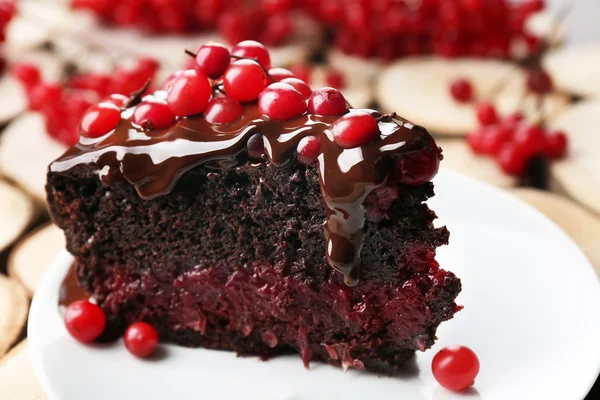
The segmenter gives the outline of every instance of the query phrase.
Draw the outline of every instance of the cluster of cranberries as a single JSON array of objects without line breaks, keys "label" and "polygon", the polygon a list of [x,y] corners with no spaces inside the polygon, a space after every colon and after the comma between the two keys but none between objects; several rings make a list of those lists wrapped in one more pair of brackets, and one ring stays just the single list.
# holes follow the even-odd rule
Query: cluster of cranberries
[{"label": "cluster of cranberries", "polygon": [[[91,343],[100,337],[106,328],[106,317],[103,310],[97,305],[85,300],[81,300],[73,303],[68,306],[64,315],[64,322],[67,330],[74,338],[83,343]],[[152,326],[143,322],[136,322],[129,326],[124,335],[124,343],[128,351],[135,356],[142,358],[150,357],[155,351],[159,342],[158,334]]]},{"label": "cluster of cranberries", "polygon": [[[47,132],[55,139],[69,146],[76,144],[79,138],[80,121],[93,104],[103,98],[108,98],[109,102],[114,103],[111,107],[104,104],[94,107],[102,109],[113,108],[113,118],[117,111],[120,120],[120,112],[118,108],[122,106],[130,93],[141,87],[146,82],[154,77],[159,67],[156,61],[148,58],[140,58],[133,67],[117,69],[113,74],[93,73],[74,75],[67,78],[63,84],[43,81],[39,69],[35,65],[28,63],[18,63],[13,66],[12,73],[20,81],[27,93],[30,110],[41,112],[44,117]],[[97,133],[98,129],[94,125],[91,129],[92,134]]]},{"label": "cluster of cranberries", "polygon": [[468,56],[487,57],[510,57],[513,43],[523,40],[532,51],[539,45],[539,39],[528,34],[525,29],[525,23],[531,14],[545,9],[545,0],[527,0],[520,2],[505,0],[427,0],[405,1],[384,0],[376,1],[352,0],[307,0],[305,9],[325,24],[334,29],[336,44],[345,52],[364,57],[377,57],[385,59],[392,59],[408,55],[434,53],[447,57]]},{"label": "cluster of cranberries", "polygon": [[170,32],[175,33],[217,29],[229,43],[235,43],[247,39],[258,40],[268,45],[279,45],[286,41],[293,31],[293,20],[289,12],[295,7],[296,0],[257,0],[253,1],[243,0],[150,0],[146,1],[134,0],[70,0],[73,8],[90,10],[105,21],[121,26],[135,26],[154,33]]},{"label": "cluster of cranberries", "polygon": [[[308,112],[314,115],[339,117],[331,128],[336,141],[342,148],[353,148],[369,142],[380,134],[378,122],[371,114],[356,112],[347,114],[348,104],[341,92],[333,87],[326,87],[313,91],[306,82],[294,76],[291,71],[281,68],[272,68],[268,50],[259,42],[248,40],[239,43],[230,50],[221,44],[213,42],[202,45],[196,53],[188,53],[194,56],[195,63],[194,68],[176,72],[164,83],[165,99],[154,96],[146,96],[136,105],[132,115],[132,123],[144,129],[164,129],[172,125],[176,120],[193,116],[204,119],[213,124],[225,124],[233,122],[241,117],[244,103],[257,101],[259,111],[267,118],[278,121],[285,121],[297,118]],[[117,96],[89,108],[82,117],[81,132],[85,137],[96,138],[104,135],[115,129],[120,120],[123,104]],[[311,136],[302,139],[298,146],[298,159],[305,163],[315,162],[320,152],[319,138]],[[255,146],[258,159],[263,154],[262,140],[250,138],[248,145],[251,156]]]},{"label": "cluster of cranberries", "polygon": [[503,118],[499,117],[495,107],[490,103],[484,102],[477,105],[477,117],[481,126],[467,136],[468,143],[474,153],[494,157],[504,172],[518,177],[524,173],[528,162],[535,156],[543,155],[551,159],[560,159],[567,154],[568,139],[564,132],[558,131],[554,132],[546,130],[542,126],[525,122],[522,114],[518,111]]}]

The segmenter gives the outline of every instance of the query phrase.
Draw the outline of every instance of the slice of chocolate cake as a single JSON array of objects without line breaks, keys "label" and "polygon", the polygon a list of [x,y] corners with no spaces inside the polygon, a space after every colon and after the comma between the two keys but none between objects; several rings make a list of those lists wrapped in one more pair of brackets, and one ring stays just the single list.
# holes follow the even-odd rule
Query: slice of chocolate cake
[{"label": "slice of chocolate cake", "polygon": [[209,113],[177,118],[167,129],[153,129],[149,123],[136,123],[137,110],[145,104],[169,104],[171,92],[181,83],[174,82],[168,94],[161,91],[145,97],[140,105],[126,105],[116,129],[95,139],[85,137],[49,167],[47,190],[51,213],[56,224],[65,231],[68,249],[75,257],[79,284],[97,300],[115,327],[145,320],[157,329],[161,339],[188,346],[233,350],[240,354],[266,357],[298,351],[307,366],[311,359],[356,368],[394,373],[417,351],[433,346],[437,326],[458,311],[454,300],[460,290],[460,280],[440,267],[434,258],[437,247],[448,242],[447,228],[433,228],[434,214],[424,202],[434,194],[431,179],[437,171],[442,152],[425,130],[393,115],[383,115],[371,110],[343,110],[344,116],[316,115],[318,96],[328,102],[340,93],[331,89],[313,92],[306,113],[301,108],[297,116],[283,116],[266,108],[262,94],[257,102],[244,102],[235,121],[220,124],[207,121]]}]

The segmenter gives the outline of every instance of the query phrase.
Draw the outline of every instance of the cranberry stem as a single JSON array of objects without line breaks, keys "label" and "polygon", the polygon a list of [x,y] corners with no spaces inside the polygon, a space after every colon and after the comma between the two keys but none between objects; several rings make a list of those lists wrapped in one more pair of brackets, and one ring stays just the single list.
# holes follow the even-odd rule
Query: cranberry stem
[{"label": "cranberry stem", "polygon": [[123,110],[132,107],[140,103],[142,99],[143,96],[148,89],[151,83],[151,80],[147,80],[143,86],[139,89],[131,94],[128,101],[120,108]]},{"label": "cranberry stem", "polygon": [[396,113],[395,112],[393,113],[383,114],[375,119],[377,120],[375,121],[379,122],[383,120],[389,120],[394,119],[398,117]]},{"label": "cranberry stem", "polygon": [[188,49],[184,49],[185,54],[186,54],[194,58],[195,58],[197,54]]}]

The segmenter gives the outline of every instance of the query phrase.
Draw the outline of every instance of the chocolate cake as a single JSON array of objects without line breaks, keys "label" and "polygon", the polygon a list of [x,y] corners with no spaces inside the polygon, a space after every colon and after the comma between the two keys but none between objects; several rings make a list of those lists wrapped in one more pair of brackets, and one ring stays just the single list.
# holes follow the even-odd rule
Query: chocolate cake
[{"label": "chocolate cake", "polygon": [[[379,372],[396,373],[417,349],[423,351],[433,345],[437,326],[459,310],[454,300],[461,288],[458,277],[440,268],[434,257],[437,247],[448,243],[448,229],[433,227],[435,215],[424,202],[434,194],[430,179],[436,172],[442,153],[426,130],[394,115],[383,115],[375,111],[348,109],[346,115],[372,115],[380,132],[373,140],[354,148],[341,147],[332,133],[332,125],[341,117],[306,114],[281,122],[265,116],[256,102],[246,102],[237,121],[225,124],[212,124],[201,115],[180,118],[166,129],[148,129],[132,122],[133,105],[126,106],[116,129],[96,139],[84,138],[49,166],[47,194],[53,220],[65,232],[68,250],[74,255],[78,283],[101,304],[112,327],[121,328],[135,321],[146,321],[158,330],[161,340],[188,346],[232,350],[241,355],[257,355],[264,358],[291,352],[299,352],[306,366],[313,360]],[[321,145],[316,163],[300,162],[296,150],[301,139],[318,137]],[[143,101],[162,101],[167,95],[160,90]]]}]

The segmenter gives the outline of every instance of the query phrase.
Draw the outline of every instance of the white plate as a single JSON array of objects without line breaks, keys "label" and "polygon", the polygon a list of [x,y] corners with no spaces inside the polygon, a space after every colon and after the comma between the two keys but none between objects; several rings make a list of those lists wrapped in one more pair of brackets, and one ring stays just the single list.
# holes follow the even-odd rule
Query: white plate
[{"label": "white plate", "polygon": [[[451,244],[438,252],[442,266],[455,272],[462,280],[464,289],[457,301],[466,307],[452,320],[443,324],[438,331],[439,340],[433,349],[417,355],[415,372],[399,377],[382,377],[352,370],[344,374],[341,369],[313,362],[310,370],[305,370],[299,357],[287,356],[260,363],[256,358],[237,358],[234,353],[165,345],[161,360],[141,361],[129,355],[121,342],[103,346],[86,346],[78,343],[68,335],[63,325],[57,304],[59,287],[71,261],[68,253],[61,253],[45,276],[34,299],[29,322],[29,343],[36,373],[51,400],[161,399],[304,400],[327,399],[362,400],[366,398],[420,400],[472,399],[499,400],[537,399],[580,400],[586,395],[599,373],[600,355],[600,284],[595,272],[580,250],[558,227],[528,205],[492,187],[445,171],[436,178],[437,195],[431,202],[432,207],[451,231]],[[430,366],[433,355],[444,346],[456,343],[472,347],[480,358],[481,372],[469,394],[456,394],[439,387],[431,373]]]}]

